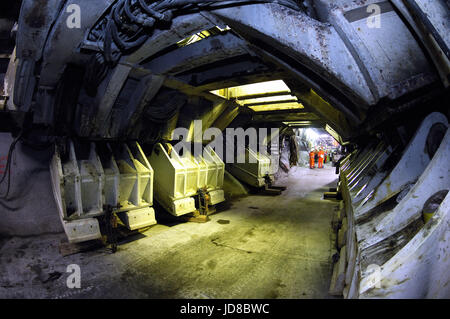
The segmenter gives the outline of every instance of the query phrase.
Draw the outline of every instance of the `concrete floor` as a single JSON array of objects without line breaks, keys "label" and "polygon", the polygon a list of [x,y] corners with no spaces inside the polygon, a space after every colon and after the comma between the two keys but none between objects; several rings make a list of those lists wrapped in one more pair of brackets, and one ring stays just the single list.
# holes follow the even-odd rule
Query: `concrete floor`
[{"label": "concrete floor", "polygon": [[[211,221],[205,224],[185,223],[172,226],[155,225],[141,236],[119,246],[119,250],[113,255],[108,249],[104,249],[63,257],[58,253],[58,244],[64,237],[63,233],[23,238],[16,237],[0,240],[0,298],[7,298],[324,298],[328,298],[328,289],[332,272],[333,238],[331,227],[332,214],[338,203],[321,199],[324,192],[337,184],[333,167],[322,169],[293,168],[288,178],[288,188],[280,197],[253,195],[233,201],[226,210],[211,216]],[[66,282],[69,275],[66,270],[69,264],[78,264],[81,269],[81,289],[67,289]]]}]

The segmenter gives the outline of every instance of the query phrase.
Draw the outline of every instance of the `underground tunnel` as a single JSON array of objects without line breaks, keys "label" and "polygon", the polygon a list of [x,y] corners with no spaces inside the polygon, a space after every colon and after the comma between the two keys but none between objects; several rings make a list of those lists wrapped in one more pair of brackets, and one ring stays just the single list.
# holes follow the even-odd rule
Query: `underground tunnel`
[{"label": "underground tunnel", "polygon": [[[0,3],[0,298],[24,299],[272,299],[450,299],[450,212],[450,137],[449,126],[450,36],[450,1],[441,0],[276,0],[25,0]],[[202,308],[185,309],[179,312],[195,314]],[[264,308],[246,308],[251,313],[264,312]]]}]

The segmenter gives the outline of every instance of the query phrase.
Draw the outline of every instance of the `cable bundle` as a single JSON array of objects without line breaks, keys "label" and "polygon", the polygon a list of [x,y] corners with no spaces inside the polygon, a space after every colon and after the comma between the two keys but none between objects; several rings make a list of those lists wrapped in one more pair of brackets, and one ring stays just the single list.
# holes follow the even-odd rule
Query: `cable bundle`
[{"label": "cable bundle", "polygon": [[96,29],[92,30],[90,36],[90,40],[95,41],[101,46],[98,42],[103,42],[103,51],[105,62],[111,66],[116,65],[122,54],[139,47],[149,38],[153,30],[157,26],[161,26],[168,25],[175,16],[192,13],[202,10],[210,10],[230,6],[234,6],[255,3],[276,3],[290,8],[296,10],[302,10],[301,6],[292,0],[214,0],[200,0],[196,1],[188,0],[165,0],[161,1],[137,0],[119,0],[114,4],[109,13]]}]

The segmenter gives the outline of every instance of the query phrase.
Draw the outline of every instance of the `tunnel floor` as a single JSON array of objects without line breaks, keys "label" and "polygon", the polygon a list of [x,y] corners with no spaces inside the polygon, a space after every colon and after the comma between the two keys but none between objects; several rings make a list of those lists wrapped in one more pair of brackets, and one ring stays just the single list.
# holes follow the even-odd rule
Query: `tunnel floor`
[{"label": "tunnel floor", "polygon": [[[17,298],[329,298],[328,289],[332,274],[333,236],[331,229],[331,218],[339,203],[321,199],[329,187],[335,187],[337,176],[331,166],[321,170],[293,167],[287,180],[288,188],[282,195],[274,197],[270,196],[254,195],[232,201],[225,210],[210,216],[211,220],[203,224],[183,223],[172,226],[159,224],[125,243],[121,243],[117,252],[113,255],[107,248],[63,257],[58,252],[59,242],[64,238],[64,234],[51,234],[35,237],[0,239],[0,297]],[[71,264],[78,264],[81,270],[81,289],[68,289],[66,284],[69,274],[66,267]]]}]

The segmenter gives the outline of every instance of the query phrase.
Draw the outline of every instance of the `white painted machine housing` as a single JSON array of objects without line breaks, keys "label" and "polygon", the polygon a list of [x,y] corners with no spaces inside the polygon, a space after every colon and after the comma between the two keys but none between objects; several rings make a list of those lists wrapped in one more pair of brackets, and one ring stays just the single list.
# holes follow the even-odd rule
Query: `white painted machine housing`
[{"label": "white painted machine housing", "polygon": [[206,189],[210,195],[210,204],[214,205],[225,200],[223,191],[224,167],[224,163],[210,147],[205,148],[203,154],[196,157],[189,153],[180,156],[176,150],[168,145],[169,153],[161,143],[157,143],[148,159],[155,171],[155,197],[158,202],[173,215],[178,216],[193,212],[196,210],[194,197],[200,188]]},{"label": "white painted machine housing", "polygon": [[99,223],[95,217],[104,215],[104,206],[109,205],[127,227],[132,230],[156,224],[153,207],[153,171],[138,143],[130,145],[132,150],[125,144],[119,145],[120,151],[116,150],[117,160],[112,153],[102,162],[99,157],[95,143],[90,143],[89,155],[88,159],[77,159],[73,141],[69,141],[69,155],[66,160],[62,160],[60,151],[56,148],[50,167],[54,195],[63,226],[69,241],[73,243],[101,238]]}]

